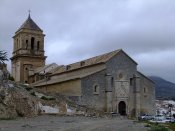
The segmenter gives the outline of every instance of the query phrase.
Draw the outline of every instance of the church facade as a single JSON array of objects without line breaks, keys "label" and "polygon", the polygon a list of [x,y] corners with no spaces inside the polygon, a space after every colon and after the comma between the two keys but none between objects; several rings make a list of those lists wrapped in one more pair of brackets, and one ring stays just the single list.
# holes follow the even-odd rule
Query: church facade
[{"label": "church facade", "polygon": [[[49,65],[45,65],[44,46],[44,35],[41,30],[33,21],[29,15],[29,17],[19,30],[15,33],[14,40],[14,50],[12,59],[12,72],[13,76],[17,82],[29,83],[36,88],[45,92],[62,94],[67,96],[77,102],[77,104],[100,110],[107,112],[115,112],[120,114],[125,115],[137,117],[143,114],[155,115],[155,90],[154,83],[148,78],[141,73],[137,71],[137,63],[121,49],[117,50],[78,62],[72,64],[60,66],[54,63]],[[39,40],[39,46],[37,45]],[[29,48],[24,48],[27,46]]]}]

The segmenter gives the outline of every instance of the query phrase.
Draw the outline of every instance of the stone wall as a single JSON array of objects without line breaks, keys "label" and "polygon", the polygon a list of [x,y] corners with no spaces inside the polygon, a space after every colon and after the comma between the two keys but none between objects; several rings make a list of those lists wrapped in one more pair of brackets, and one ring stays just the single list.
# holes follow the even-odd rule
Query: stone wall
[{"label": "stone wall", "polygon": [[13,60],[12,63],[12,74],[16,82],[29,83],[29,78],[28,80],[29,73],[29,69],[34,69],[40,67],[42,67],[45,63],[45,58],[42,59],[41,57],[36,57],[30,58],[32,57],[26,58],[25,58],[21,56],[19,56],[21,57],[17,59],[19,60]]},{"label": "stone wall", "polygon": [[91,73],[96,72],[105,68],[105,65],[103,64],[98,64],[100,65],[95,65],[87,67],[81,68],[77,70],[72,71],[68,71],[64,73],[60,74],[54,74],[52,77],[51,75],[51,79],[58,79],[62,80],[73,77],[77,76],[82,77]]},{"label": "stone wall", "polygon": [[81,81],[78,79],[74,79],[76,80],[65,81],[67,82],[58,83],[50,85],[47,85],[47,83],[45,83],[46,85],[39,87],[36,88],[38,89],[48,93],[57,93],[68,96],[81,96]]},{"label": "stone wall", "polygon": [[143,75],[139,73],[139,74],[141,81],[141,91],[140,89],[141,96],[140,101],[141,99],[141,115],[145,114],[154,115],[155,115],[156,111],[155,106],[155,87],[154,83]]},{"label": "stone wall", "polygon": [[[83,105],[87,106],[91,108],[98,109],[96,110],[101,110],[105,111],[106,109],[106,95],[105,91],[106,81],[105,77],[106,71],[104,70],[99,72],[98,72],[94,74],[88,76],[84,78],[82,78],[81,83],[82,91],[82,95],[80,100],[80,104]],[[98,86],[97,92],[94,91],[95,86]]]}]

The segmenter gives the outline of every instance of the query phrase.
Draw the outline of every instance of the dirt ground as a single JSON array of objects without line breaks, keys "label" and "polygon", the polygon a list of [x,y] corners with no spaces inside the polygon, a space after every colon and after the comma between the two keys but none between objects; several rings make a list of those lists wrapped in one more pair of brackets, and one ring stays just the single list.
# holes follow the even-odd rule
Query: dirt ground
[{"label": "dirt ground", "polygon": [[134,122],[134,121],[126,119],[127,118],[96,118],[80,116],[66,116],[42,115],[44,116],[40,116],[32,118],[20,118],[13,120],[0,120],[0,131],[146,131],[149,129],[145,127],[143,123]]}]

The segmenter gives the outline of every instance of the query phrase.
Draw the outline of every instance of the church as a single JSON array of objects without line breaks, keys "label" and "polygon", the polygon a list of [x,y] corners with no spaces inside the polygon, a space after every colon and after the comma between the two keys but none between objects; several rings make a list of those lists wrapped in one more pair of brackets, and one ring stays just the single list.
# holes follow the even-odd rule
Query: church
[{"label": "church", "polygon": [[56,93],[64,95],[77,102],[77,104],[98,110],[104,111],[109,113],[113,112],[117,113],[121,115],[126,115],[132,117],[137,117],[144,114],[155,115],[155,89],[154,82],[137,70],[137,63],[125,52],[121,49],[116,50],[103,54],[84,60],[74,63],[67,65],[58,65],[54,63],[47,65],[45,63],[46,58],[44,51],[44,36],[43,31],[32,19],[29,14],[28,18],[16,32],[13,38],[14,39],[13,46],[13,53],[11,58],[12,68],[12,74],[16,82],[23,83],[27,83],[44,92],[52,93]]}]

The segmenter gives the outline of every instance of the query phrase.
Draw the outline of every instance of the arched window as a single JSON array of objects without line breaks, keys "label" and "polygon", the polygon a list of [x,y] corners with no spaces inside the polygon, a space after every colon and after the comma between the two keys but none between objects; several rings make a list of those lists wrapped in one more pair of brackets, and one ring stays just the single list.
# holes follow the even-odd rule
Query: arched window
[{"label": "arched window", "polygon": [[31,39],[31,47],[32,51],[34,48],[34,44],[35,38],[33,36]]},{"label": "arched window", "polygon": [[111,77],[111,86],[113,89],[114,85],[114,79],[115,78]]},{"label": "arched window", "polygon": [[40,46],[40,41],[38,41],[37,44],[37,50],[39,50]]},{"label": "arched window", "polygon": [[93,94],[98,95],[99,93],[99,85],[97,84],[96,83],[93,87]]},{"label": "arched window", "polygon": [[81,61],[80,64],[82,66],[86,65],[85,64],[85,61]]},{"label": "arched window", "polygon": [[16,43],[17,47],[16,46],[17,50],[19,48],[18,39],[17,37],[17,45]]},{"label": "arched window", "polygon": [[69,65],[68,65],[66,66],[66,70],[68,70],[72,67]]},{"label": "arched window", "polygon": [[130,86],[134,85],[133,84],[133,78],[130,78]]},{"label": "arched window", "polygon": [[26,40],[26,50],[28,47],[28,40]]},{"label": "arched window", "polygon": [[144,93],[146,93],[146,88],[144,86]]}]

